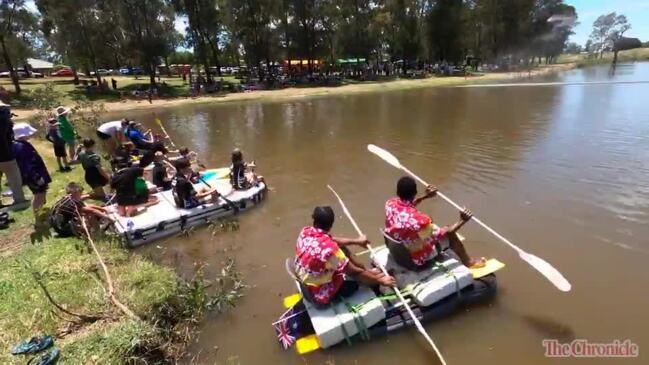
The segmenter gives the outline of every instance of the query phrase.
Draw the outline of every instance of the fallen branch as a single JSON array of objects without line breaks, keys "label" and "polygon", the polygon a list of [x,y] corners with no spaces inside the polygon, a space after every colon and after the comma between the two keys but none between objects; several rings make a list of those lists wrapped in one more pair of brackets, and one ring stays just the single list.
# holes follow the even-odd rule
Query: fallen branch
[{"label": "fallen branch", "polygon": [[42,281],[40,274],[32,270],[30,270],[33,277],[36,282],[43,291],[45,296],[52,305],[57,309],[62,312],[71,316],[79,318],[83,321],[90,322],[94,322],[105,317],[101,316],[95,316],[80,314],[75,313],[68,310],[56,302],[49,292],[47,288]]},{"label": "fallen branch", "polygon": [[136,315],[125,305],[118,300],[115,295],[115,289],[113,285],[112,279],[103,259],[99,253],[93,241],[89,231],[86,224],[85,217],[79,213],[81,224],[84,230],[89,243],[97,258],[104,272],[106,281],[108,288],[107,294],[116,307],[128,316],[139,321],[141,319]]}]

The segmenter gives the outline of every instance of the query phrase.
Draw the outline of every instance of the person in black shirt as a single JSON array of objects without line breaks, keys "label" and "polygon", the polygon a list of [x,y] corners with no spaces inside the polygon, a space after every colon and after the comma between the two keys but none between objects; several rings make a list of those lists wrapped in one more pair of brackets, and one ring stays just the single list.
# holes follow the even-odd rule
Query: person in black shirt
[{"label": "person in black shirt", "polygon": [[159,152],[166,156],[170,151],[165,147],[164,142],[156,138],[155,142],[153,142],[150,149],[143,150],[142,158],[140,158],[139,165],[140,167],[144,168],[151,164],[154,160],[155,154]]},{"label": "person in black shirt", "polygon": [[66,191],[67,195],[55,203],[50,213],[49,219],[50,225],[60,237],[69,237],[75,235],[82,235],[80,217],[90,218],[90,222],[96,221],[102,219],[109,221],[112,225],[114,219],[108,216],[105,208],[89,204],[82,203],[82,196],[83,188],[76,183],[72,182],[66,186]]},{"label": "person in black shirt", "polygon": [[118,212],[121,216],[130,217],[136,214],[139,207],[146,207],[154,205],[159,202],[158,198],[154,196],[149,196],[149,191],[146,186],[146,182],[142,178],[144,169],[136,167],[131,167],[119,171],[113,175],[111,182],[111,186],[115,191],[115,198],[118,208]]},{"label": "person in black shirt", "polygon": [[113,157],[111,161],[111,166],[114,171],[120,170],[129,167],[131,167],[132,163],[132,158],[134,147],[133,142],[126,142],[117,148]]},{"label": "person in black shirt", "polygon": [[172,179],[169,177],[168,168],[175,172],[175,168],[169,163],[164,159],[164,155],[160,152],[156,152],[154,158],[154,166],[152,172],[152,180],[153,184],[163,191],[171,190],[172,186]]},{"label": "person in black shirt", "polygon": [[189,161],[185,159],[181,159],[176,162],[176,167],[177,173],[173,182],[173,194],[175,202],[178,208],[186,209],[190,209],[205,203],[215,203],[220,195],[216,189],[210,189],[204,188],[197,192],[190,180],[190,178],[193,172]]}]

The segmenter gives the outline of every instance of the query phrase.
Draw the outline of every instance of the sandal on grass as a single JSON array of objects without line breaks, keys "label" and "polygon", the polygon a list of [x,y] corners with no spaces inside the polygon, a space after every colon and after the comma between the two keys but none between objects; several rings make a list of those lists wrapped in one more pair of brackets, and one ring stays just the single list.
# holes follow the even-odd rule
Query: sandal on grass
[{"label": "sandal on grass", "polygon": [[44,354],[39,357],[36,357],[29,361],[28,365],[53,365],[57,363],[59,359],[60,355],[60,350],[57,348],[53,348],[53,349]]},{"label": "sandal on grass", "polygon": [[28,341],[24,341],[17,344],[12,348],[11,353],[12,355],[29,354],[34,354],[44,350],[52,346],[54,342],[52,337],[48,335],[43,336],[37,336],[33,337]]}]

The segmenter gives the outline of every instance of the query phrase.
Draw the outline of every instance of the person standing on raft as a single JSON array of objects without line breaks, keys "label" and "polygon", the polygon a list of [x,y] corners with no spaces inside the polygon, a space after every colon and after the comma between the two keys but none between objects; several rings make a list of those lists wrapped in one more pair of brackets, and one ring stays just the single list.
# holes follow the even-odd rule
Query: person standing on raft
[{"label": "person standing on raft", "polygon": [[[327,206],[315,208],[312,216],[314,225],[302,229],[297,240],[295,264],[295,273],[297,277],[306,287],[315,305],[320,306],[327,305],[336,298],[351,296],[358,288],[357,281],[370,286],[378,285],[393,286],[397,283],[392,276],[385,275],[377,269],[367,270],[363,264],[359,263],[349,251],[347,247],[354,245],[365,247],[370,243],[364,235],[354,239],[334,237],[329,233],[333,225],[335,216],[332,208]],[[350,276],[353,280],[348,280]]]},{"label": "person standing on raft", "polygon": [[484,267],[485,259],[476,259],[470,257],[456,232],[472,217],[471,211],[466,209],[460,213],[460,221],[452,225],[434,229],[432,218],[421,212],[415,207],[425,199],[436,197],[437,193],[437,188],[433,186],[428,186],[425,193],[422,197],[416,198],[417,192],[417,185],[413,178],[404,175],[397,183],[397,196],[388,200],[385,205],[385,233],[391,238],[406,247],[414,264],[422,268],[443,251],[450,247],[458,256],[464,265],[471,268]]}]

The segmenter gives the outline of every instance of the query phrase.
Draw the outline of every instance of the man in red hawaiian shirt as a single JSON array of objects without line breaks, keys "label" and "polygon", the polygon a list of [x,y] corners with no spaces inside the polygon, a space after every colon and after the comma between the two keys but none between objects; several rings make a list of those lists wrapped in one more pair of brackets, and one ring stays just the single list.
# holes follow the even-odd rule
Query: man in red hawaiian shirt
[{"label": "man in red hawaiian shirt", "polygon": [[416,207],[422,201],[436,196],[437,188],[433,186],[428,186],[425,193],[422,197],[416,198],[417,192],[417,186],[415,180],[410,177],[406,176],[400,179],[397,184],[397,196],[388,200],[385,205],[386,217],[385,223],[386,227],[385,233],[407,248],[414,263],[419,266],[423,266],[442,251],[450,247],[459,257],[463,264],[468,267],[481,267],[485,265],[484,259],[474,259],[468,255],[464,246],[457,235],[457,231],[472,217],[472,213],[467,209],[460,213],[460,221],[452,225],[440,228],[434,228],[432,218],[420,212]]},{"label": "man in red hawaiian shirt", "polygon": [[393,277],[385,275],[378,270],[368,270],[350,254],[347,246],[356,245],[365,247],[370,243],[364,235],[354,239],[333,237],[329,234],[334,222],[334,213],[332,207],[316,207],[313,213],[313,226],[303,228],[297,240],[295,264],[296,275],[308,289],[317,305],[326,305],[338,296],[347,297],[357,290],[358,285],[355,281],[345,280],[346,275],[367,285],[377,285],[394,286],[396,281]]}]

